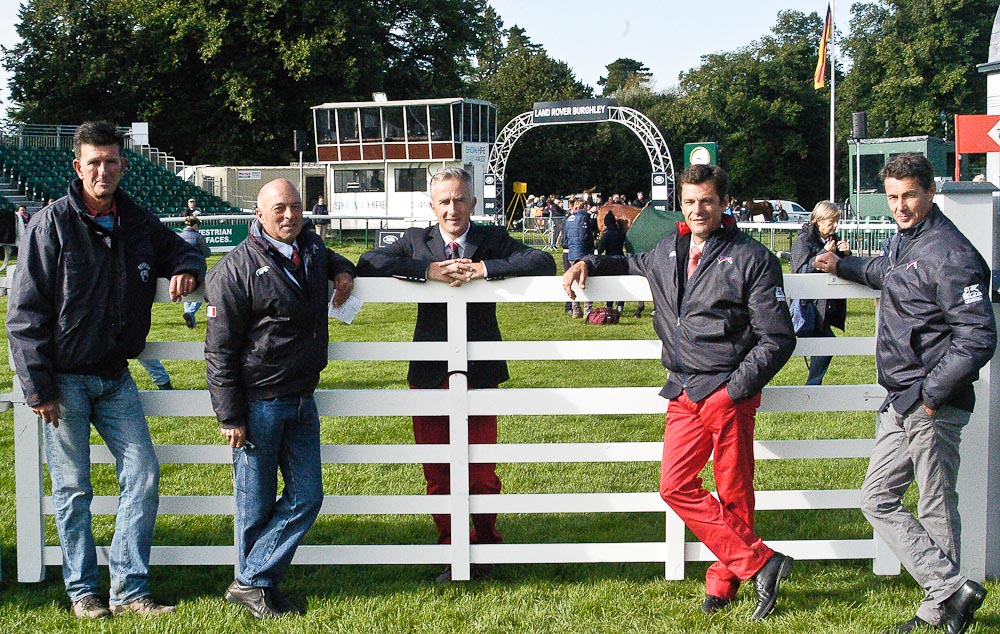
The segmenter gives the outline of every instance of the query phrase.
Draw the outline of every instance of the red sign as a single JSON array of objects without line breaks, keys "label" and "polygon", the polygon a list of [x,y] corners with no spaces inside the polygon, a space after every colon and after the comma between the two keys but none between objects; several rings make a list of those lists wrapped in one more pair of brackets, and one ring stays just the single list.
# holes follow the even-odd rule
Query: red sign
[{"label": "red sign", "polygon": [[1000,152],[1000,115],[956,115],[955,124],[956,154],[976,154],[994,152]]}]

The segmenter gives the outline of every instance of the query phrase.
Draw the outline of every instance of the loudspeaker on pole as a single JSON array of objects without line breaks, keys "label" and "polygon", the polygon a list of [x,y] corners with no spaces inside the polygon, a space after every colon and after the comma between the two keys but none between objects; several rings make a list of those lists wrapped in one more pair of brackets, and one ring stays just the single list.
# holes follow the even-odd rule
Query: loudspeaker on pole
[{"label": "loudspeaker on pole", "polygon": [[852,139],[862,139],[867,138],[868,134],[867,125],[867,112],[852,112]]}]

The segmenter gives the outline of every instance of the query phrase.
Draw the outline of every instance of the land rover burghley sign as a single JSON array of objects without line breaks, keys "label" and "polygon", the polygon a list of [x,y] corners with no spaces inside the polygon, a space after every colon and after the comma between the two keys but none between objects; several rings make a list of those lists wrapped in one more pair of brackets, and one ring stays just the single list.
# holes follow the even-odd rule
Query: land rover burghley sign
[{"label": "land rover burghley sign", "polygon": [[609,120],[610,115],[609,106],[617,106],[617,101],[613,99],[594,99],[590,100],[581,100],[554,102],[538,102],[533,105],[533,124],[585,122],[604,121]]}]

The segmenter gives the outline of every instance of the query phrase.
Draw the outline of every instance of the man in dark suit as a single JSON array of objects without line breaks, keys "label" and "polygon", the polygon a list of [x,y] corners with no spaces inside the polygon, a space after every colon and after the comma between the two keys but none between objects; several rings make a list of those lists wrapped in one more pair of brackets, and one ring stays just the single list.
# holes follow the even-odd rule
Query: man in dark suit
[{"label": "man in dark suit", "polygon": [[[364,254],[357,263],[359,276],[391,276],[413,281],[440,281],[456,287],[479,279],[494,280],[517,276],[555,274],[555,262],[549,254],[528,247],[510,237],[502,227],[471,225],[471,214],[477,202],[473,194],[471,174],[462,168],[450,167],[437,172],[431,179],[431,205],[439,223],[426,229],[410,228],[395,243]],[[467,328],[469,341],[500,341],[502,337],[497,321],[495,303],[475,303],[468,306]],[[447,305],[419,304],[413,341],[445,341],[447,333]],[[412,389],[448,389],[448,365],[443,361],[411,361],[407,379]],[[470,361],[467,384],[473,389],[495,388],[509,378],[506,361]],[[447,416],[413,416],[414,436],[417,444],[447,444],[449,440],[449,420]],[[470,494],[495,494],[500,492],[501,484],[493,463],[470,464]],[[469,416],[469,444],[492,444],[497,442],[497,416]],[[502,538],[496,527],[496,514],[472,515],[473,530],[469,541],[474,544],[500,543]],[[449,464],[424,464],[428,495],[450,494]],[[437,527],[439,544],[451,543],[451,516],[435,514],[434,520]],[[472,578],[486,578],[492,573],[492,565],[477,564],[472,567]],[[452,580],[450,566],[437,579],[443,582]]]}]

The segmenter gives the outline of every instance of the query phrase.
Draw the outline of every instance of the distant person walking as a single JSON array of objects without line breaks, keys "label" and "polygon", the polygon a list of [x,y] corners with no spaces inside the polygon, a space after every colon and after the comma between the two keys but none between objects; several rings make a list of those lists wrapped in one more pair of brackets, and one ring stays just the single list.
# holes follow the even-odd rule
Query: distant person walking
[{"label": "distant person walking", "polygon": [[[196,248],[204,259],[211,255],[211,250],[204,237],[200,232],[200,219],[196,216],[190,216],[184,219],[185,228],[180,232],[180,236],[189,244]],[[183,318],[187,327],[193,329],[196,325],[196,314],[202,305],[202,301],[185,301],[184,305]]]}]

